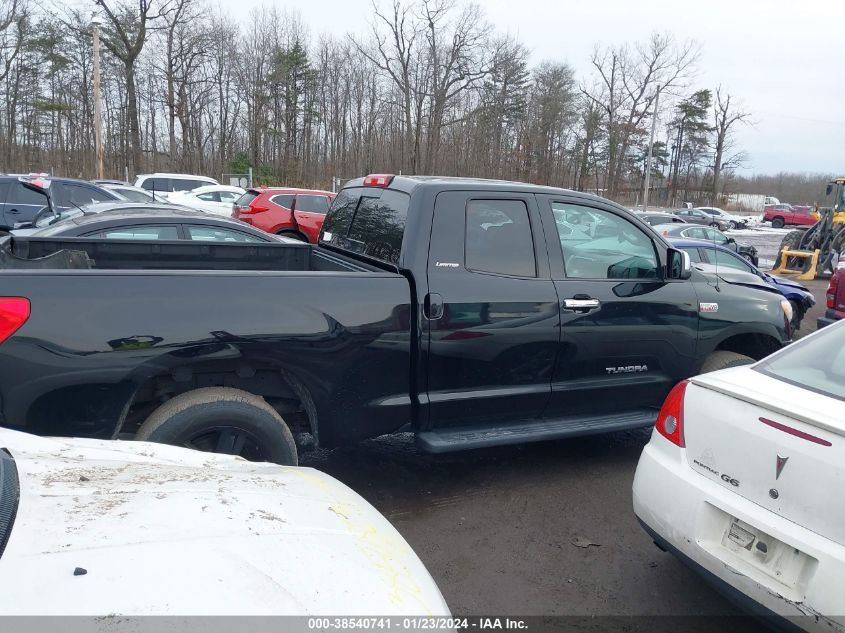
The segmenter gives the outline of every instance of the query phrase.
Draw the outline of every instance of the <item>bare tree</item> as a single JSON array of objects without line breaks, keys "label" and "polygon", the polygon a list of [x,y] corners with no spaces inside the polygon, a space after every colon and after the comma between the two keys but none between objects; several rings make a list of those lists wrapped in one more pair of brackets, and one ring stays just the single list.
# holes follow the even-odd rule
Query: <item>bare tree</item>
[{"label": "bare tree", "polygon": [[720,85],[716,90],[716,98],[714,106],[714,140],[712,198],[710,203],[717,204],[722,191],[722,177],[724,169],[737,166],[745,155],[741,152],[731,153],[733,146],[732,132],[737,124],[749,124],[751,120],[751,115],[736,104],[732,104],[733,97],[728,93],[723,93]]},{"label": "bare tree", "polygon": [[[146,40],[149,23],[164,14],[170,1],[141,0],[139,6],[131,0],[119,0],[112,2],[105,0],[95,0],[95,3],[103,9],[109,24],[102,42],[108,51],[122,62],[126,87],[127,110],[126,114],[129,131],[129,149],[130,169],[136,169],[141,163],[141,146],[136,78],[136,62],[142,51]],[[160,5],[157,13],[151,13],[152,4]]]}]

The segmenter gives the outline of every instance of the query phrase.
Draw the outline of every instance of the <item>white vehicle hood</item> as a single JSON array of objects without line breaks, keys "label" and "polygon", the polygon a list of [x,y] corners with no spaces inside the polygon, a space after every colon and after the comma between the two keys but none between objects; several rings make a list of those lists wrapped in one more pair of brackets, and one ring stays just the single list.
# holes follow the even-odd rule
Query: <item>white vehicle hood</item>
[{"label": "white vehicle hood", "polygon": [[448,609],[436,585],[415,553],[388,521],[357,494],[329,476],[309,468],[278,466],[151,443],[42,438],[0,429],[0,444],[14,456],[20,480],[20,503],[9,541],[0,561],[0,615],[289,615],[364,615],[448,614]]}]

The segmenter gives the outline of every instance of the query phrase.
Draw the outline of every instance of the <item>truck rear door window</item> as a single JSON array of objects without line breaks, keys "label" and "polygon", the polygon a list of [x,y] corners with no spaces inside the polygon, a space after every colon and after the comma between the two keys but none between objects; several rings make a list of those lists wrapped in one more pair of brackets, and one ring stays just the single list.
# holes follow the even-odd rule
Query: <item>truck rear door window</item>
[{"label": "truck rear door window", "polygon": [[369,187],[344,189],[337,195],[324,224],[321,241],[352,252],[364,255],[392,264],[398,264],[400,256],[409,203],[409,197],[406,193],[394,190]]},{"label": "truck rear door window", "polygon": [[536,266],[533,241],[527,207],[522,200],[470,200],[467,205],[466,214],[466,234],[465,263],[468,270],[526,277],[536,277]]}]

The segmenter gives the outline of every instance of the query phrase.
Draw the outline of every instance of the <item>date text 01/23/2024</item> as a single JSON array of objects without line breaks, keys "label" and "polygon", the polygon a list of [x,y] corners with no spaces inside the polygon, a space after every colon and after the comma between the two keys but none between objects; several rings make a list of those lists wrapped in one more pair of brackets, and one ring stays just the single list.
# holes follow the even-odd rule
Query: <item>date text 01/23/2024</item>
[{"label": "date text 01/23/2024", "polygon": [[308,619],[308,631],[350,630],[399,630],[453,631],[460,630],[525,630],[529,627],[523,619],[507,617],[475,617],[471,618],[451,617],[314,617]]}]

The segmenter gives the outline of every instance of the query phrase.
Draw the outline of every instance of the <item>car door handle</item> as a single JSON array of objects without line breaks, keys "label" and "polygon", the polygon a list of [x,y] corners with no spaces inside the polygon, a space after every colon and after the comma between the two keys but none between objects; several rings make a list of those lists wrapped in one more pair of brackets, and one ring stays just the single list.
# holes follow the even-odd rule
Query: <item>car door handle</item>
[{"label": "car door handle", "polygon": [[563,300],[563,307],[566,309],[576,311],[586,311],[598,308],[600,305],[600,300],[586,297],[575,296],[576,297]]},{"label": "car door handle", "polygon": [[15,214],[19,214],[21,212],[18,210],[19,209],[13,208],[9,210],[9,213]]}]

